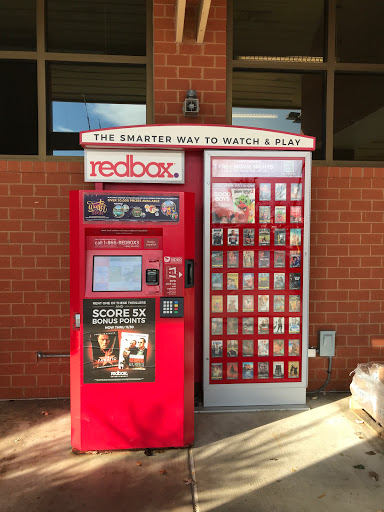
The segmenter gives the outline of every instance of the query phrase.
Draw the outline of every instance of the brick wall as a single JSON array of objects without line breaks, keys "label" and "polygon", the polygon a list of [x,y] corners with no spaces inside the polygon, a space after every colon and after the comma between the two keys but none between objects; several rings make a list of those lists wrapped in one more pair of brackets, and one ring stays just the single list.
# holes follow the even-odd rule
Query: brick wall
[{"label": "brick wall", "polygon": [[[329,390],[346,390],[351,379],[349,375],[359,362],[378,360],[384,361],[384,185],[384,168],[315,167],[313,171],[312,187],[311,242],[310,317],[310,335],[309,344],[317,346],[317,330],[336,330],[336,356],[333,361],[333,367]],[[326,379],[327,358],[309,359],[309,376],[310,390],[319,387]]]},{"label": "brick wall", "polygon": [[[226,124],[226,0],[212,0],[205,36],[204,43],[200,45],[196,44],[196,36],[199,2],[188,2],[186,11],[185,22],[184,38],[182,43],[175,43],[175,0],[153,0],[154,67],[154,111],[156,124],[181,123]],[[200,117],[185,117],[182,113],[182,105],[188,89],[196,89],[200,105]]]},{"label": "brick wall", "polygon": [[38,360],[35,352],[69,353],[69,223],[68,190],[83,188],[82,162],[0,161],[0,287],[1,291],[0,326],[0,398],[69,397],[69,360],[64,358]]},{"label": "brick wall", "polygon": [[[0,398],[60,397],[69,395],[69,359],[37,359],[36,351],[63,353],[69,352],[69,321],[68,190],[85,188],[82,173],[82,162],[52,162],[0,161],[0,243],[1,247],[0,268],[1,307],[0,312]],[[331,380],[327,389],[347,390],[351,379],[349,375],[359,361],[384,360],[384,218],[384,168],[340,168],[314,167],[312,182],[310,317],[310,345],[317,346],[317,334],[320,329],[336,330],[336,349]],[[324,358],[309,359],[309,389],[315,389],[325,381],[328,360]]]}]

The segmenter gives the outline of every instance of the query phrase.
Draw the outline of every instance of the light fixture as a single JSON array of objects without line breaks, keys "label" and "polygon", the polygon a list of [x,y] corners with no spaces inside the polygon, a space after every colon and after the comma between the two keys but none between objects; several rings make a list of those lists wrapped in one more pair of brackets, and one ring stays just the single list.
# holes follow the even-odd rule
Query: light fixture
[{"label": "light fixture", "polygon": [[197,98],[197,94],[195,90],[188,90],[186,94],[186,97],[183,103],[183,108],[182,108],[184,116],[198,116],[199,110],[199,101]]}]

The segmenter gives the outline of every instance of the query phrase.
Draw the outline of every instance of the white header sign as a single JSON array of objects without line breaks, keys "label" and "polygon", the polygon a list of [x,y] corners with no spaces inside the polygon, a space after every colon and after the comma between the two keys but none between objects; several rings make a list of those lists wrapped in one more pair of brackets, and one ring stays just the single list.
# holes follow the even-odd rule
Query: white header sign
[{"label": "white header sign", "polygon": [[120,182],[158,183],[177,184],[184,183],[184,151],[144,151],[134,150],[86,149],[84,157],[85,169],[85,182]]},{"label": "white header sign", "polygon": [[314,151],[316,138],[302,135],[248,127],[244,127],[198,124],[200,125],[144,125],[102,129],[91,131],[80,132],[80,144],[84,147],[104,147],[115,148],[122,147],[175,148],[230,149],[264,149],[305,150]]}]

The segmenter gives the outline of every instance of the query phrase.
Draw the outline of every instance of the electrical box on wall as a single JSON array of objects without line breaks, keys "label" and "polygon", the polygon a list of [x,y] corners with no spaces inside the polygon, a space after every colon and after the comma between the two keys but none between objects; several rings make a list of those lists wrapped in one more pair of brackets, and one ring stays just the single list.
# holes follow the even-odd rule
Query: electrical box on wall
[{"label": "electrical box on wall", "polygon": [[319,355],[323,357],[331,357],[335,356],[335,337],[336,331],[319,331]]}]

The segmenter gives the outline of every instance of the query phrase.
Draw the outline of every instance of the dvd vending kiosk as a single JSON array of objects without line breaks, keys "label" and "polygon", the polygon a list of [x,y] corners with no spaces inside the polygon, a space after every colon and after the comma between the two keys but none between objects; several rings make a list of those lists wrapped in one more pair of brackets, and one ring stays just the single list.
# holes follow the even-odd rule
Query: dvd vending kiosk
[{"label": "dvd vending kiosk", "polygon": [[194,297],[194,195],[189,193],[94,191],[73,191],[70,196],[71,254],[71,391],[72,447],[80,451],[188,446],[193,441],[194,389],[193,353]]},{"label": "dvd vending kiosk", "polygon": [[209,406],[301,405],[306,403],[307,371],[309,268],[309,229],[311,152],[255,151],[207,151],[205,155],[205,324],[205,366],[204,405]]}]

